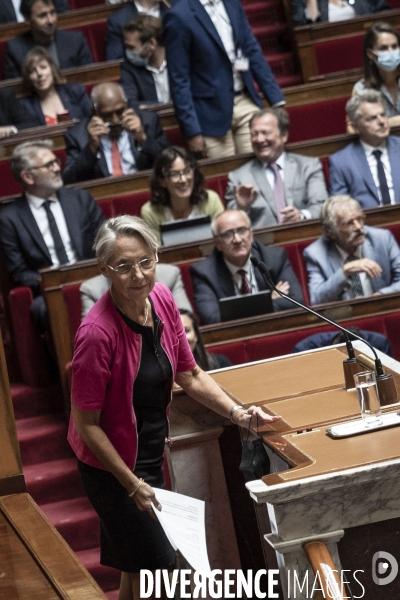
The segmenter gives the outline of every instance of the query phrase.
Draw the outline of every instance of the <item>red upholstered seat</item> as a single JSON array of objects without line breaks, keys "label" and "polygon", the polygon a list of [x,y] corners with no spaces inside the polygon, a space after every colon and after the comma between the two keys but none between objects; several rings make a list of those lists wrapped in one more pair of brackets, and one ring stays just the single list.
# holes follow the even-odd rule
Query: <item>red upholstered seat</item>
[{"label": "red upholstered seat", "polygon": [[219,176],[221,177],[207,178],[205,184],[206,188],[213,190],[218,193],[225,206],[226,204],[224,197],[226,189],[228,177],[226,176]]},{"label": "red upholstered seat", "polygon": [[327,157],[322,157],[324,158],[320,158],[320,162],[321,162],[324,175],[327,188],[329,189],[329,158]]},{"label": "red upholstered seat", "polygon": [[73,342],[76,332],[81,322],[81,307],[80,294],[79,290],[80,284],[72,284],[63,286],[62,293],[66,308],[68,316],[68,322],[69,326],[70,338]]},{"label": "red upholstered seat", "polygon": [[105,199],[101,199],[97,201],[104,215],[107,219],[112,217],[115,216],[114,209],[113,199],[111,198],[107,198]]},{"label": "red upholstered seat", "polygon": [[194,292],[193,287],[192,280],[190,276],[189,269],[190,265],[195,261],[190,261],[185,263],[180,264],[179,266],[181,273],[183,283],[188,297],[191,304],[193,308],[194,313],[197,314],[196,311],[194,299]]},{"label": "red upholstered seat", "polygon": [[295,142],[307,140],[346,133],[345,114],[345,105],[348,98],[338,98],[330,100],[297,106],[289,107],[288,110],[290,118],[290,142]]},{"label": "red upholstered seat", "polygon": [[106,21],[87,24],[70,28],[72,30],[81,31],[85,36],[90,49],[92,53],[94,62],[101,62],[105,61],[105,38],[107,25]]},{"label": "red upholstered seat", "polygon": [[212,353],[225,355],[231,361],[232,365],[244,364],[247,360],[245,348],[245,342],[242,341],[238,342],[232,342],[224,344],[216,345],[208,350]]},{"label": "red upholstered seat", "polygon": [[362,67],[363,63],[363,57],[362,50],[364,34],[361,35],[318,42],[313,45],[314,49],[318,74],[323,74],[349,70]]},{"label": "red upholstered seat", "polygon": [[22,383],[35,388],[45,387],[49,385],[49,363],[46,353],[45,342],[34,325],[29,312],[33,297],[30,287],[19,287],[10,291],[8,299],[13,331],[14,346],[20,371]]},{"label": "red upholstered seat", "polygon": [[115,216],[124,214],[128,214],[136,216],[140,216],[141,207],[150,199],[150,190],[145,190],[147,191],[136,192],[128,195],[115,197],[113,200],[113,208]]},{"label": "red upholstered seat", "polygon": [[400,224],[390,224],[385,226],[386,229],[389,229],[395,238],[398,244],[400,245]]},{"label": "red upholstered seat", "polygon": [[2,41],[0,41],[0,79],[4,79],[4,60],[6,48],[6,43],[8,43],[4,40]]},{"label": "red upholstered seat", "polygon": [[183,139],[182,137],[181,130],[177,127],[178,128],[169,129],[165,130],[165,134],[170,145],[173,145],[182,147],[186,147],[186,143]]}]

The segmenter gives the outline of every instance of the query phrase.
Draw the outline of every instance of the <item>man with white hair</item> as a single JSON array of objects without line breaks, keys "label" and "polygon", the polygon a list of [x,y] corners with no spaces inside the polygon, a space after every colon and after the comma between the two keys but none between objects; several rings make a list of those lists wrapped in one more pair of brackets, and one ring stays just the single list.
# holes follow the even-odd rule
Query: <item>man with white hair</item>
[{"label": "man with white hair", "polygon": [[381,94],[377,90],[365,89],[355,94],[346,104],[347,121],[360,138],[331,156],[329,161],[330,167],[330,195],[350,194],[364,209],[393,204],[400,202],[400,171],[398,167],[400,159],[400,139],[396,136],[390,135],[390,129]]},{"label": "man with white hair", "polygon": [[11,169],[15,179],[20,183],[24,191],[23,195],[6,206],[0,213],[0,241],[7,268],[16,286],[30,286],[35,297],[31,309],[31,313],[40,330],[46,330],[47,316],[45,304],[40,292],[40,280],[39,269],[87,259],[94,257],[92,248],[97,231],[105,218],[95,200],[84,190],[77,190],[63,187],[59,160],[52,151],[52,140],[28,141],[14,148],[11,160]]},{"label": "man with white hair", "polygon": [[67,158],[63,175],[65,183],[74,183],[97,178],[135,173],[137,171],[152,168],[155,158],[168,144],[157,114],[152,112],[138,110],[128,105],[128,101],[122,87],[115,83],[103,83],[94,87],[91,94],[94,114],[91,119],[83,120],[65,133]]},{"label": "man with white hair", "polygon": [[[289,295],[298,301],[303,302],[303,297],[300,285],[293,271],[284,249],[277,247],[268,247],[254,241],[249,218],[245,212],[240,210],[227,210],[217,217],[212,223],[212,228],[215,247],[213,253],[205,259],[196,262],[189,268],[193,283],[196,308],[202,324],[216,323],[220,321],[219,299],[236,295],[248,294],[269,289],[262,276],[252,265],[250,259],[251,254],[267,264],[272,281],[279,290]],[[277,292],[273,290],[272,295],[274,311],[286,310],[293,308],[293,304],[288,300],[281,298]]]},{"label": "man with white hair", "polygon": [[304,250],[303,254],[309,275],[309,289],[311,304],[315,304],[359,297],[400,292],[400,248],[389,230],[365,226],[363,213],[359,203],[348,195],[331,196],[324,204],[321,215],[323,235]]}]

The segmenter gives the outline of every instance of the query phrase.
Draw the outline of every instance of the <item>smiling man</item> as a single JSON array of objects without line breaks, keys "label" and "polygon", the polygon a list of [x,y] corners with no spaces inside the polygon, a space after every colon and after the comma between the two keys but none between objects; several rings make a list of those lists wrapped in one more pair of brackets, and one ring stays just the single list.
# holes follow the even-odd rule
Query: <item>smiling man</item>
[{"label": "smiling man", "polygon": [[348,195],[337,195],[328,199],[322,209],[322,220],[323,236],[306,248],[303,254],[305,259],[309,277],[309,289],[311,304],[315,304],[357,297],[400,292],[400,249],[390,231],[383,229],[365,226],[363,213],[359,203]]},{"label": "smiling man", "polygon": [[380,92],[370,89],[366,89],[355,94],[346,104],[346,110],[348,121],[360,138],[333,155],[330,159],[330,190],[332,195],[343,194],[349,194],[359,202],[363,208],[371,208],[400,202],[400,138],[391,135],[388,121]]},{"label": "smiling man", "polygon": [[241,209],[247,212],[253,227],[262,227],[319,217],[321,208],[328,195],[321,165],[319,159],[286,152],[285,147],[289,134],[289,117],[284,109],[267,108],[256,113],[250,123],[250,134],[252,146],[256,158],[230,173],[227,191],[225,197],[228,202],[228,207]]},{"label": "smiling man", "polygon": [[[269,289],[259,272],[253,268],[250,259],[251,254],[267,264],[271,278],[278,289],[303,303],[303,297],[300,285],[292,269],[284,249],[277,247],[267,247],[254,241],[249,220],[245,212],[238,210],[227,210],[217,217],[212,223],[212,229],[215,247],[213,253],[206,259],[195,262],[190,268],[190,273],[193,283],[196,308],[202,324],[216,323],[220,321],[219,298],[258,292]],[[289,301],[280,297],[274,290],[271,294],[275,311],[291,309],[294,305]]]},{"label": "smiling man", "polygon": [[21,65],[27,53],[36,46],[43,46],[61,69],[86,65],[93,62],[92,56],[84,36],[81,32],[57,30],[57,13],[52,0],[22,0],[20,9],[30,29],[7,42],[4,63],[4,79],[16,78],[21,76]]},{"label": "smiling man", "polygon": [[30,286],[35,297],[31,309],[32,316],[39,329],[45,331],[47,323],[45,302],[40,294],[39,269],[91,258],[95,255],[92,248],[96,232],[105,218],[95,200],[84,190],[64,188],[59,161],[53,152],[51,139],[22,143],[14,149],[11,160],[11,169],[14,177],[24,189],[24,195],[10,203],[0,213],[0,240],[7,268],[16,286]]}]

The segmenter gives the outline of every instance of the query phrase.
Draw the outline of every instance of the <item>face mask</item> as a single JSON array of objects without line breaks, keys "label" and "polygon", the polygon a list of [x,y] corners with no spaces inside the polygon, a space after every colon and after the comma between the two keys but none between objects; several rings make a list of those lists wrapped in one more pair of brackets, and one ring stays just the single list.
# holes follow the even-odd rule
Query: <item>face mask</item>
[{"label": "face mask", "polygon": [[140,49],[139,51],[128,50],[124,51],[126,52],[126,56],[128,61],[135,66],[140,67],[145,67],[147,66],[149,62],[150,56],[143,57],[141,54],[146,45],[146,42]]},{"label": "face mask", "polygon": [[399,66],[400,62],[400,49],[395,49],[395,50],[376,52],[377,60],[377,66],[383,70],[389,72],[393,71]]}]

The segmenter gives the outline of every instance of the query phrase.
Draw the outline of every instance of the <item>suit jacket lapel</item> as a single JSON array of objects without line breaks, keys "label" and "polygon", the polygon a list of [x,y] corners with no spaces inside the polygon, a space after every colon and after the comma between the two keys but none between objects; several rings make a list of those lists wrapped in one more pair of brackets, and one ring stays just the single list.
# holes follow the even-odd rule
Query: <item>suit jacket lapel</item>
[{"label": "suit jacket lapel", "polygon": [[251,169],[252,175],[255,181],[260,194],[264,198],[266,202],[277,219],[277,213],[273,195],[273,191],[267,179],[264,167],[258,160],[254,160],[252,164]]},{"label": "suit jacket lapel", "polygon": [[[372,260],[377,261],[377,257],[375,253],[370,239],[368,235],[368,231],[366,228],[367,234],[365,240],[362,246],[362,257],[368,258]],[[373,292],[377,291],[383,287],[384,287],[384,283],[381,277],[371,277],[369,280],[372,286]]]},{"label": "suit jacket lapel", "polygon": [[[271,288],[267,285],[258,269],[254,268],[254,272],[258,288],[259,291],[263,291]],[[265,262],[264,258],[261,253],[257,241],[252,244],[251,254],[255,256],[261,261]],[[267,264],[268,269],[270,270],[270,265]]]},{"label": "suit jacket lapel", "polygon": [[328,243],[327,255],[327,259],[330,267],[332,271],[332,273],[334,273],[339,269],[340,269],[342,265],[340,256],[338,251],[337,250],[334,242],[330,240]]},{"label": "suit jacket lapel", "polygon": [[219,295],[221,297],[229,297],[235,295],[235,289],[233,279],[229,270],[224,261],[222,254],[217,250],[215,250],[216,256],[216,264],[217,280],[219,283],[220,288]]},{"label": "suit jacket lapel", "polygon": [[391,168],[392,179],[393,183],[393,187],[395,195],[395,202],[400,204],[400,171],[399,167],[400,163],[400,148],[397,142],[397,138],[393,140],[390,135],[387,141],[387,145],[389,160]]},{"label": "suit jacket lapel", "polygon": [[34,241],[43,253],[47,258],[51,266],[52,262],[48,249],[27,201],[24,195],[21,199],[21,201],[17,200],[19,204],[18,209],[18,215],[23,225]]},{"label": "suit jacket lapel", "polygon": [[77,220],[76,207],[69,197],[68,190],[61,188],[57,194],[59,200],[63,211],[71,240],[79,259],[83,259],[82,237],[78,225]]},{"label": "suit jacket lapel", "polygon": [[96,155],[97,159],[97,165],[102,177],[108,177],[112,175],[113,174],[109,172],[106,159],[101,144]]},{"label": "suit jacket lapel", "polygon": [[13,4],[11,0],[4,0],[4,4],[3,7],[7,15],[12,21],[16,21],[16,15]]},{"label": "suit jacket lapel", "polygon": [[195,17],[199,22],[207,33],[221,49],[226,55],[226,52],[219,35],[212,21],[207,12],[199,0],[195,0],[191,1],[189,0],[189,4],[193,12]]},{"label": "suit jacket lapel", "polygon": [[354,157],[355,167],[361,175],[364,180],[365,184],[369,189],[372,195],[376,201],[379,206],[379,198],[378,191],[373,178],[368,162],[365,152],[360,142],[359,141],[354,144]]}]

